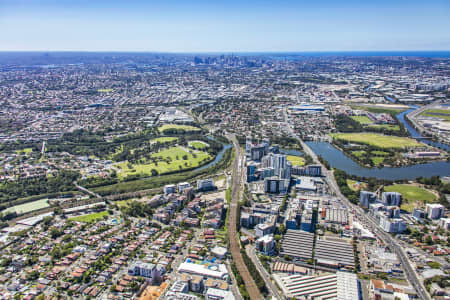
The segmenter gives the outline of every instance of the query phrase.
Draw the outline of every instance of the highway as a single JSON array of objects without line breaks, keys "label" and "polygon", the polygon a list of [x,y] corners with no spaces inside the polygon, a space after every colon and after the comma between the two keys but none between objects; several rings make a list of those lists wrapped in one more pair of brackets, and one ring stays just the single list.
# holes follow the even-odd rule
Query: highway
[{"label": "highway", "polygon": [[360,207],[350,202],[341,192],[335,180],[333,172],[326,169],[320,162],[315,154],[306,143],[305,143],[295,135],[301,144],[305,152],[311,156],[316,163],[321,165],[328,184],[331,190],[335,193],[336,197],[345,203],[348,207],[353,209],[360,220],[364,220],[366,223],[371,225],[371,229],[379,236],[399,258],[405,270],[405,274],[412,285],[415,289],[420,299],[427,300],[430,298],[423,285],[419,279],[417,274],[411,265],[404,251],[390,235],[379,228],[379,226],[374,219],[370,218]]},{"label": "highway", "polygon": [[228,234],[230,246],[230,250],[234,262],[238,271],[242,278],[251,299],[264,299],[260,292],[248,270],[244,262],[240,249],[237,232],[237,226],[238,204],[241,185],[242,173],[241,175],[240,168],[242,155],[240,146],[234,135],[232,136],[227,136],[228,139],[233,141],[233,143],[235,150],[235,160],[233,164],[232,185],[231,202],[229,208],[230,210],[228,224]]},{"label": "highway", "polygon": [[290,129],[293,136],[295,138],[299,141],[303,148],[304,152],[312,157],[316,164],[321,165],[323,173],[330,188],[338,198],[350,208],[354,210],[358,218],[366,223],[371,225],[371,230],[376,233],[379,238],[384,241],[395,254],[399,257],[400,261],[404,268],[405,274],[409,281],[415,289],[420,299],[425,300],[430,300],[429,294],[428,294],[414,269],[411,265],[409,260],[402,247],[399,247],[396,240],[381,229],[376,221],[365,213],[362,208],[350,202],[341,192],[335,180],[333,172],[326,169],[318,159],[317,156],[306,143],[297,136],[287,120],[287,112],[285,111],[285,117],[286,125]]}]

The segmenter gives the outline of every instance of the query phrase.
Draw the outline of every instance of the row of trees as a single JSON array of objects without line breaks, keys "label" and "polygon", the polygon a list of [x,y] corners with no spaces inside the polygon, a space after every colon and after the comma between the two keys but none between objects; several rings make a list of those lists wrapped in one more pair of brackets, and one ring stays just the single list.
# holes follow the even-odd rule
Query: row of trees
[{"label": "row of trees", "polygon": [[402,123],[397,120],[395,113],[391,113],[391,115],[397,122],[398,127],[399,126],[400,130],[394,130],[384,127],[376,127],[364,126],[359,122],[344,114],[336,115],[334,121],[336,129],[340,132],[348,132],[346,133],[355,132],[361,132],[366,131],[380,133],[387,135],[404,136],[408,136],[408,132],[404,127]]},{"label": "row of trees", "polygon": [[147,179],[140,179],[124,182],[118,182],[118,180],[113,178],[99,181],[95,180],[83,180],[80,184],[86,187],[95,187],[93,190],[104,196],[107,195],[118,194],[135,191],[160,187],[166,184],[175,183],[192,179],[201,176],[215,173],[219,170],[222,170],[230,165],[232,156],[232,148],[225,150],[222,158],[219,162],[208,168],[197,171],[175,171],[171,173],[160,176]]},{"label": "row of trees", "polygon": [[262,294],[267,295],[268,291],[263,278],[262,277],[251,259],[249,258],[244,249],[241,249],[241,253],[244,261],[256,285]]},{"label": "row of trees", "polygon": [[69,191],[74,190],[73,182],[81,176],[78,172],[67,170],[60,170],[56,176],[52,177],[48,177],[44,176],[35,178],[20,179],[15,181],[7,181],[0,185],[0,204],[0,211],[14,203],[7,204],[7,202],[20,198],[36,195]]}]

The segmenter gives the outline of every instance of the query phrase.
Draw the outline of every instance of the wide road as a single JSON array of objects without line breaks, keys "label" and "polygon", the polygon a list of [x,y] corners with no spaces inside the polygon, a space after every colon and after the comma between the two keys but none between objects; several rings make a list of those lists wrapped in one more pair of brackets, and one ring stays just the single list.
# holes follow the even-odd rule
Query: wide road
[{"label": "wide road", "polygon": [[256,250],[254,246],[248,245],[245,249],[247,253],[247,254],[253,262],[264,280],[271,293],[273,298],[280,300],[284,299],[283,298],[278,291],[276,287],[273,283],[271,279],[270,275],[261,263],[256,254]]},{"label": "wide road", "polygon": [[242,278],[251,299],[263,299],[263,298],[244,262],[240,249],[237,233],[237,225],[238,205],[241,182],[240,165],[242,156],[239,144],[234,135],[226,137],[232,141],[235,149],[235,160],[233,164],[232,183],[231,201],[229,209],[230,209],[228,224],[228,235],[232,257],[238,271]]},{"label": "wide road", "polygon": [[415,289],[420,299],[425,300],[430,300],[429,294],[428,294],[406,255],[403,248],[399,246],[396,240],[387,233],[383,231],[376,221],[368,216],[363,210],[362,208],[350,202],[341,192],[335,180],[333,172],[326,169],[317,158],[317,156],[306,143],[295,134],[295,132],[287,121],[288,118],[286,110],[284,113],[286,124],[291,131],[293,135],[301,144],[303,148],[303,151],[312,157],[316,164],[321,165],[324,174],[330,188],[340,200],[344,202],[349,208],[353,208],[358,218],[365,221],[366,223],[371,225],[371,228],[389,247],[399,258],[404,268],[405,274],[412,285]]},{"label": "wide road", "polygon": [[304,151],[312,157],[316,163],[321,165],[329,185],[331,189],[339,199],[343,201],[350,208],[354,209],[355,212],[359,219],[363,220],[372,225],[371,228],[389,247],[399,258],[405,270],[405,274],[415,289],[420,299],[426,300],[430,299],[429,296],[407,257],[402,247],[399,247],[395,239],[381,229],[376,221],[365,214],[363,210],[358,206],[350,202],[341,192],[335,180],[333,172],[326,169],[319,161],[314,153],[309,147],[309,146],[296,136],[302,145]]}]

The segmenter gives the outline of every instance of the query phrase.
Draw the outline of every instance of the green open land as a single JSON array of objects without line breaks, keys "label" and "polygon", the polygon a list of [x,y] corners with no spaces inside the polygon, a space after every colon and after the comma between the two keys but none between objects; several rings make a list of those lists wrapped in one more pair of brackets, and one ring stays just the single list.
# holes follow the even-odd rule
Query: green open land
[{"label": "green open land", "polygon": [[367,188],[367,183],[363,182],[358,182],[354,180],[348,179],[346,181],[348,186],[351,190],[356,191],[363,190]]},{"label": "green open land", "polygon": [[171,142],[179,139],[176,137],[159,137],[154,139],[153,139],[149,142],[154,143],[158,143],[156,142],[162,143]]},{"label": "green open land", "polygon": [[384,187],[384,191],[391,192],[398,192],[402,194],[403,202],[401,208],[407,211],[412,212],[415,207],[419,206],[423,203],[431,203],[437,201],[437,197],[431,192],[421,187],[412,185],[404,184],[398,184]]},{"label": "green open land", "polygon": [[358,122],[363,125],[370,124],[374,123],[366,116],[351,116],[352,119]]},{"label": "green open land", "polygon": [[96,91],[103,93],[113,92],[115,90],[110,88],[109,88],[107,89],[99,89]]},{"label": "green open land", "polygon": [[109,215],[108,211],[103,211],[101,212],[84,215],[79,216],[71,218],[69,220],[77,222],[90,222],[98,220],[103,219],[104,216],[108,216]]},{"label": "green open land", "polygon": [[125,207],[129,205],[129,203],[133,201],[132,199],[127,199],[129,200],[119,200],[114,202],[114,204],[115,204],[120,207],[120,208]]},{"label": "green open land", "polygon": [[32,148],[26,148],[17,150],[16,149],[16,153],[19,154],[23,153],[27,154],[32,152],[33,151]]},{"label": "green open land", "polygon": [[209,146],[208,144],[202,141],[189,141],[188,145],[190,145],[188,146],[196,149],[200,149],[200,150],[208,148]]},{"label": "green open land", "polygon": [[370,158],[375,165],[379,165],[380,164],[384,161],[384,157],[374,156]]},{"label": "green open land", "polygon": [[385,129],[391,131],[400,131],[400,127],[399,125],[385,124],[375,124],[366,116],[351,116],[351,118],[367,128],[380,129]]},{"label": "green open land", "polygon": [[373,155],[380,156],[384,156],[389,155],[389,152],[380,151],[376,150],[377,151],[371,151],[372,156]]},{"label": "green open land", "polygon": [[383,106],[372,106],[356,105],[352,105],[350,106],[354,109],[357,109],[367,111],[374,113],[381,113],[396,114],[401,112],[407,110],[407,108],[389,107]]},{"label": "green open land", "polygon": [[366,151],[362,150],[358,151],[352,151],[352,154],[356,156],[357,157],[361,157],[366,154]]},{"label": "green open land", "polygon": [[42,199],[40,200],[34,201],[10,207],[2,211],[4,213],[16,212],[18,215],[27,213],[33,211],[48,207],[50,206],[48,203],[48,199]]},{"label": "green open land", "polygon": [[169,124],[165,124],[157,128],[161,132],[165,132],[163,131],[171,129],[176,130],[182,130],[190,132],[196,131],[200,131],[201,130],[200,128],[188,125]]},{"label": "green open land", "polygon": [[373,125],[369,125],[366,127],[373,128],[379,128],[386,129],[392,131],[400,131],[400,127],[399,125],[383,124],[375,124]]},{"label": "green open land", "polygon": [[370,133],[338,133],[336,134],[330,134],[331,138],[349,142],[365,144],[381,148],[396,148],[417,147],[424,145],[412,139],[403,137],[389,136],[380,134]]},{"label": "green open land", "polygon": [[182,147],[177,146],[175,147],[171,147],[152,154],[151,156],[160,160],[156,162],[150,161],[148,163],[138,164],[132,164],[130,169],[129,164],[126,160],[115,165],[122,170],[118,173],[119,177],[123,177],[134,174],[146,174],[151,175],[151,170],[154,169],[160,174],[198,167],[205,162],[212,159],[211,155],[202,151],[192,150],[192,154]]},{"label": "green open land", "polygon": [[288,155],[287,158],[287,160],[291,162],[293,166],[302,166],[306,163],[305,162],[304,158],[297,156]]},{"label": "green open land", "polygon": [[428,109],[421,113],[421,116],[431,117],[443,119],[447,121],[450,121],[450,110],[442,109]]},{"label": "green open land", "polygon": [[188,181],[191,179],[206,175],[211,175],[220,170],[230,167],[231,163],[234,159],[235,154],[232,148],[226,150],[221,160],[216,164],[202,170],[195,170],[177,173],[163,175],[155,177],[134,180],[115,183],[113,184],[99,186],[90,188],[93,191],[103,196],[107,195],[124,193],[147,189],[158,188],[166,184]]}]

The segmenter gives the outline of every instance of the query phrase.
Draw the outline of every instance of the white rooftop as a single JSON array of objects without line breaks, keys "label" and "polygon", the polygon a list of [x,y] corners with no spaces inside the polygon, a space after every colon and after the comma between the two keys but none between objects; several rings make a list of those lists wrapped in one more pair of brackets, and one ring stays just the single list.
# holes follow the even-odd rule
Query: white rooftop
[{"label": "white rooftop", "polygon": [[228,271],[225,265],[221,264],[212,264],[208,265],[204,264],[204,265],[194,263],[182,262],[178,268],[178,272],[182,272],[204,276],[214,278],[221,279],[225,280],[228,276]]}]

